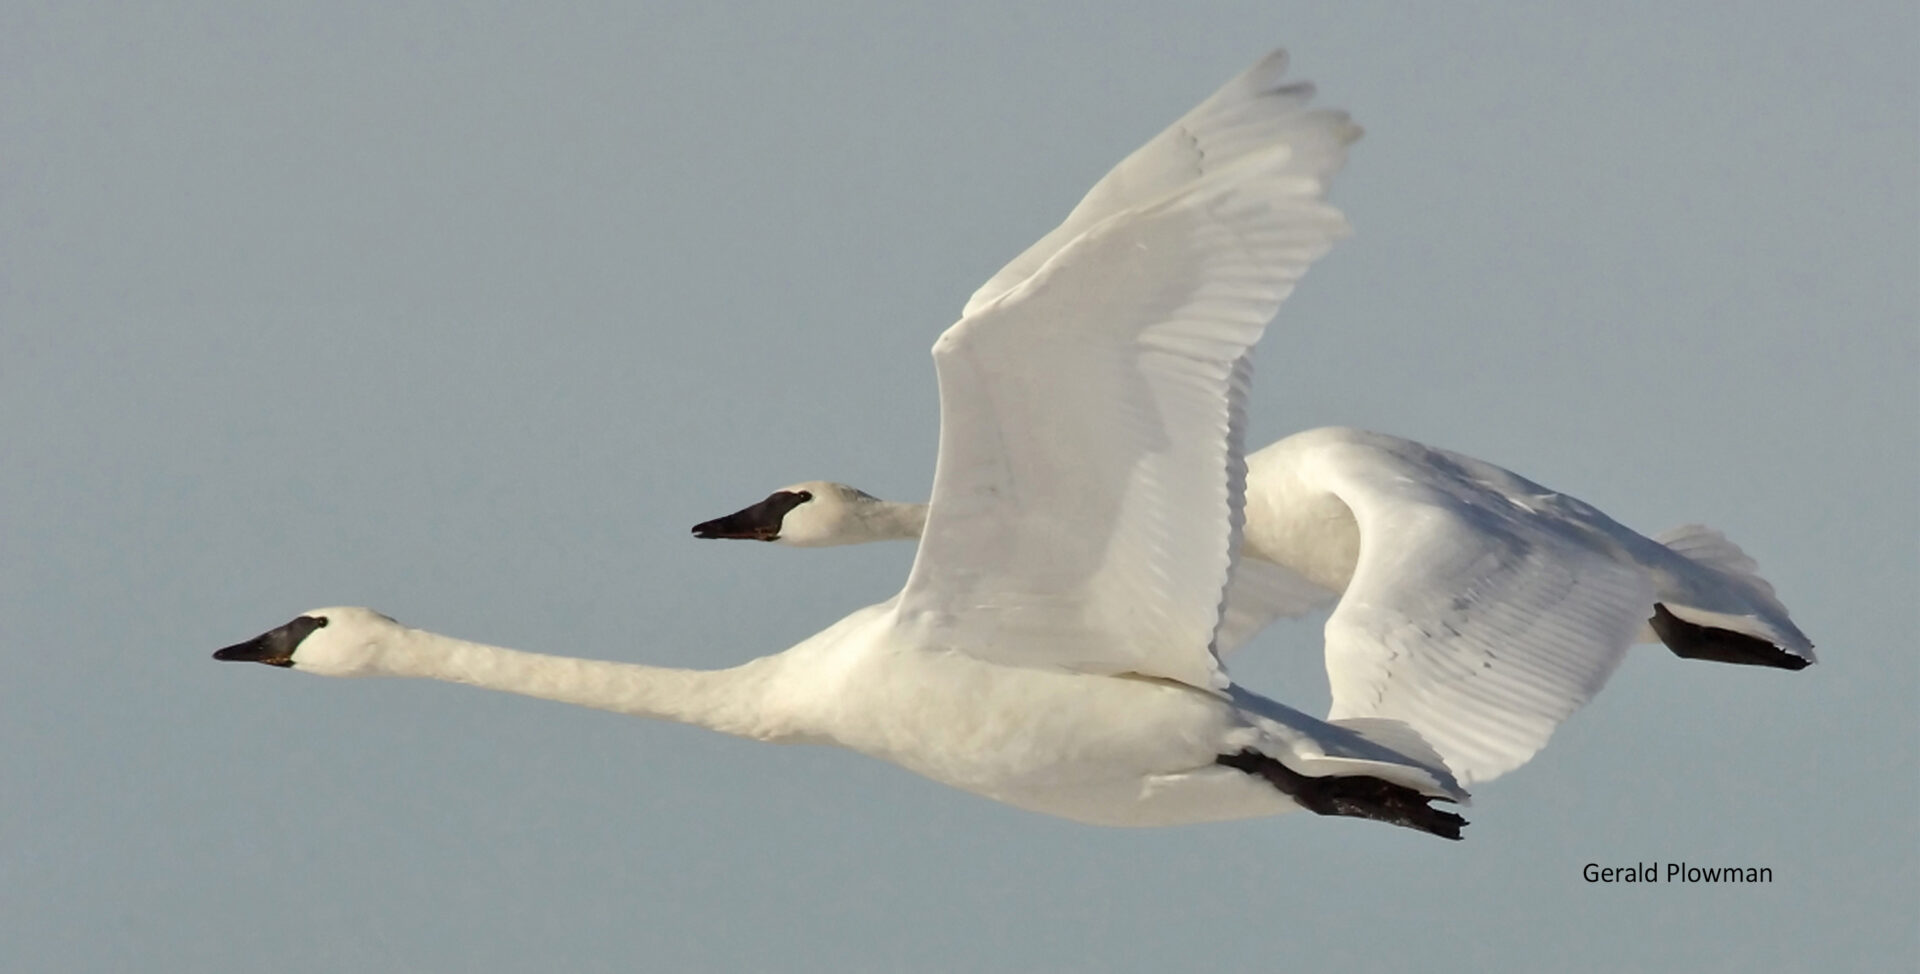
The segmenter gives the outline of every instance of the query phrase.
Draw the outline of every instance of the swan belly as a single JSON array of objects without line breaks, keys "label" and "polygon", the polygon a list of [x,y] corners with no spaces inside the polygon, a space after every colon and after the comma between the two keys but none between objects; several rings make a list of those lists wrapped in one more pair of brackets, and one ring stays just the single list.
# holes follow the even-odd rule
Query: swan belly
[{"label": "swan belly", "polygon": [[1169,681],[1011,667],[944,650],[886,650],[845,669],[822,721],[834,743],[888,761],[945,784],[1026,809],[1093,824],[1147,826],[1262,816],[1297,808],[1289,798],[1259,780],[1213,763],[1257,734],[1230,703],[1213,694]]}]

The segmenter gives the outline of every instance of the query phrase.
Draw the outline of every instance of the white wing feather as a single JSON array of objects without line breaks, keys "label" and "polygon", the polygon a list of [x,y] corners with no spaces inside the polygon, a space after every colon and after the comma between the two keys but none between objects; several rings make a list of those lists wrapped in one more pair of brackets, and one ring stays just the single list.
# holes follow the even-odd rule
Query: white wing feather
[{"label": "white wing feather", "polygon": [[942,401],[940,447],[925,533],[899,607],[902,625],[928,627],[932,639],[997,662],[1156,676],[1202,686],[1224,686],[1211,646],[1238,539],[1238,432],[1245,374],[1239,364],[1304,269],[1346,231],[1340,214],[1322,203],[1324,172],[1298,170],[1298,156],[1283,144],[1215,173],[1163,201],[1114,214],[1060,249],[1029,278],[966,314],[933,347]]},{"label": "white wing feather", "polygon": [[1557,726],[1601,689],[1634,639],[1654,600],[1653,583],[1639,567],[1619,557],[1594,529],[1613,524],[1597,511],[1489,464],[1434,449],[1419,458],[1391,456],[1375,448],[1334,449],[1318,453],[1316,479],[1332,487],[1351,509],[1360,528],[1360,553],[1352,581],[1326,626],[1326,662],[1334,701],[1329,718],[1380,717],[1402,720],[1423,734],[1464,784],[1487,780],[1521,765],[1544,745]]},{"label": "white wing feather", "polygon": [[1067,244],[1114,214],[1170,197],[1181,189],[1252,154],[1284,146],[1291,155],[1290,170],[1323,177],[1337,170],[1344,160],[1345,149],[1360,133],[1341,111],[1307,108],[1314,91],[1309,82],[1283,82],[1288,57],[1276,49],[1116,165],[1094,185],[1063,222],[1004,267],[974,293],[962,313],[966,317],[1027,279]]}]

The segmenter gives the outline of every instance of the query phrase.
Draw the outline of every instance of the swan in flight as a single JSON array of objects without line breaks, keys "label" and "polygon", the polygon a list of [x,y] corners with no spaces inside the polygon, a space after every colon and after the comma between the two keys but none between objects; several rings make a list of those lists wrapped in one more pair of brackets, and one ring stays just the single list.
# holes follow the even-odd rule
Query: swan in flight
[{"label": "swan in flight", "polygon": [[[1425,738],[1464,786],[1491,779],[1530,760],[1560,723],[1598,692],[1632,643],[1659,640],[1682,657],[1798,670],[1814,662],[1812,648],[1746,554],[1715,531],[1691,525],[1648,539],[1589,505],[1488,463],[1385,434],[1328,427],[1297,433],[1248,455],[1242,557],[1229,588],[1215,649],[1230,653],[1276,617],[1300,615],[1340,600],[1325,626],[1325,656],[1332,692],[1330,719],[1373,717],[1398,719]],[[844,484],[815,481],[782,488],[758,503],[692,528],[696,537],[752,539],[808,547],[920,538],[928,517],[927,505],[887,502]]]},{"label": "swan in flight", "polygon": [[838,745],[896,763],[938,781],[1023,808],[1103,825],[1153,825],[1262,816],[1296,809],[1373,819],[1458,839],[1464,819],[1430,803],[1467,798],[1435,752],[1401,722],[1368,716],[1324,722],[1232,685],[1214,653],[1223,593],[1235,568],[1244,466],[1240,455],[1250,350],[1298,278],[1347,228],[1322,197],[1357,130],[1343,113],[1307,108],[1311,87],[1283,80],[1284,56],[1275,51],[1188,113],[1105,175],[1061,224],[981,286],[933,349],[942,406],[935,478],[916,559],[902,591],[783,652],[725,670],[692,671],[524,653],[415,630],[367,608],[320,609],[214,655],[327,675],[433,678],[701,726],[763,740]]}]

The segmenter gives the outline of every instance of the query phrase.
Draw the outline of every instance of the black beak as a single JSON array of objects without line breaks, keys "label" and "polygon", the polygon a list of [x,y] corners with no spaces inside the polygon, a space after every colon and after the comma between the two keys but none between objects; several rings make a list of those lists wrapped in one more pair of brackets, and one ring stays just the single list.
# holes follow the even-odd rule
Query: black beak
[{"label": "black beak", "polygon": [[694,537],[704,539],[739,539],[765,541],[777,541],[785,517],[793,508],[813,498],[809,491],[777,491],[758,503],[731,514],[695,525],[692,529]]},{"label": "black beak", "polygon": [[282,667],[291,667],[293,654],[298,646],[311,632],[328,624],[326,617],[301,616],[284,625],[247,641],[218,650],[212,655],[215,660],[255,662]]}]

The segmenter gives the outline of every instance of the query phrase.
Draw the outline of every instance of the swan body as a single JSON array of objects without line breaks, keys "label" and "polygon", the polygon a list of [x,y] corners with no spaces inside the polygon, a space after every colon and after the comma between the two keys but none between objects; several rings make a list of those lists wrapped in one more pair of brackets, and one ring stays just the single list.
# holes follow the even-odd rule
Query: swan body
[{"label": "swan body", "polygon": [[[1021,807],[1103,825],[1153,825],[1267,815],[1295,808],[1374,819],[1458,839],[1463,820],[1428,803],[1467,797],[1437,755],[1401,722],[1371,717],[1322,722],[1231,684],[1214,653],[1223,592],[1235,570],[1243,464],[1240,454],[1250,350],[1297,279],[1347,228],[1322,197],[1357,130],[1342,113],[1308,109],[1309,86],[1283,83],[1284,55],[1272,53],[1108,172],[1061,224],[983,285],[932,349],[941,392],[941,435],[931,501],[913,525],[922,538],[908,582],[893,600],[861,610],[787,651],[730,669],[701,672],[523,653],[414,630],[366,608],[320,609],[215,655],[329,675],[426,677],[692,724],[765,740],[836,744],[896,763],[936,780]],[[867,530],[901,530],[875,519]]]},{"label": "swan body", "polygon": [[[1248,455],[1242,558],[1229,588],[1216,648],[1229,653],[1271,621],[1339,602],[1326,625],[1326,655],[1333,700],[1330,719],[1381,717],[1403,721],[1430,743],[1463,784],[1485,781],[1521,765],[1544,746],[1556,726],[1599,691],[1632,643],[1663,641],[1682,656],[1798,670],[1815,660],[1810,643],[1741,550],[1712,530],[1692,525],[1652,539],[1623,526],[1593,507],[1492,464],[1389,435],[1330,427],[1297,433]],[[918,538],[926,506],[884,501],[844,485],[815,481],[782,489],[760,503],[693,528],[699,538],[743,537],[810,546]]]},{"label": "swan body", "polygon": [[[963,653],[903,645],[894,628],[897,605],[890,602],[864,608],[785,652],[722,670],[690,670],[538,654],[480,644],[408,627],[376,611],[354,607],[318,608],[256,638],[218,651],[217,659],[268,663],[326,676],[429,678],[638,716],[677,721],[767,742],[835,745],[895,763],[934,780],[1033,811],[1105,826],[1150,826],[1265,816],[1299,808],[1293,797],[1217,759],[1250,751],[1279,760],[1303,774],[1370,776],[1431,797],[1465,801],[1466,794],[1414,737],[1386,722],[1327,724],[1235,687],[1220,694],[1167,680],[1009,667]],[[1458,837],[1457,815],[1429,810],[1442,832]]]}]

